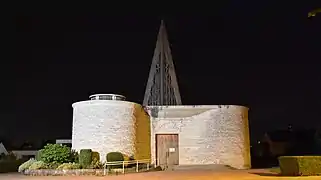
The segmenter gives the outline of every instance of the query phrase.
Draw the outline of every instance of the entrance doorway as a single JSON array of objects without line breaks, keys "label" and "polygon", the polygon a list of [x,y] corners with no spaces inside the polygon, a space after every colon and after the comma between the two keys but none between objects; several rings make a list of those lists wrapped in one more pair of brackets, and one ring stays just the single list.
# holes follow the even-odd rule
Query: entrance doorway
[{"label": "entrance doorway", "polygon": [[163,167],[166,167],[179,164],[179,158],[178,139],[178,134],[156,134],[156,164]]}]

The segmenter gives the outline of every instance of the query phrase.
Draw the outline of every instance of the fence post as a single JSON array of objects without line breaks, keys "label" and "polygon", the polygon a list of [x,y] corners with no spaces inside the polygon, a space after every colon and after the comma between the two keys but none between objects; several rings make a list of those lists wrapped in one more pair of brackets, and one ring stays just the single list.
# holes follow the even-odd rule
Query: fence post
[{"label": "fence post", "polygon": [[122,166],[123,169],[122,170],[124,175],[125,171],[125,162],[124,160]]},{"label": "fence post", "polygon": [[138,172],[138,159],[136,162],[136,172]]},{"label": "fence post", "polygon": [[108,175],[108,162],[106,160],[106,171],[107,173],[106,174]]}]

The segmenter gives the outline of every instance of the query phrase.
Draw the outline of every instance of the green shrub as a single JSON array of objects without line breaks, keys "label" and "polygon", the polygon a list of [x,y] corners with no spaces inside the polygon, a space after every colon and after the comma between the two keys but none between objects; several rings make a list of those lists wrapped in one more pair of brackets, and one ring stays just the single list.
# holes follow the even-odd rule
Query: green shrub
[{"label": "green shrub", "polygon": [[57,167],[57,169],[62,170],[67,170],[76,169],[80,169],[81,168],[80,164],[76,163],[64,163],[60,165]]},{"label": "green shrub", "polygon": [[102,163],[100,161],[100,156],[98,152],[93,151],[92,154],[92,159],[90,167],[93,169],[102,169],[103,167]]},{"label": "green shrub", "polygon": [[92,161],[100,161],[100,154],[98,152],[94,151],[92,153]]},{"label": "green shrub", "polygon": [[90,149],[81,149],[79,155],[79,164],[80,164],[82,168],[89,168],[90,164],[91,166],[92,158],[92,150]]},{"label": "green shrub", "polygon": [[[124,161],[124,157],[122,153],[118,152],[111,152],[107,154],[106,158],[107,162],[123,161]],[[112,166],[108,166],[111,168],[122,168],[122,165],[110,165]]]},{"label": "green shrub", "polygon": [[20,172],[20,173],[28,169],[29,169],[30,166],[35,162],[37,161],[33,158],[32,158],[27,161],[21,164],[18,168],[18,172]]},{"label": "green shrub", "polygon": [[42,148],[40,155],[42,156],[38,157],[42,161],[46,163],[53,163],[53,162],[62,164],[63,163],[70,162],[72,159],[72,153],[70,148],[66,146],[57,144],[47,144],[44,148],[43,150]]},{"label": "green shrub", "polygon": [[124,157],[122,153],[118,152],[111,152],[107,154],[106,158],[107,162],[124,161]]},{"label": "green shrub", "polygon": [[279,161],[281,172],[282,175],[289,176],[300,176],[317,175],[321,175],[321,156],[281,156],[283,157],[279,157]]},{"label": "green shrub", "polygon": [[62,164],[55,162],[50,163],[46,164],[48,165],[48,169],[56,169]]},{"label": "green shrub", "polygon": [[33,162],[29,167],[29,170],[35,170],[44,169],[48,169],[48,164],[42,161],[35,161],[37,162]]},{"label": "green shrub", "polygon": [[71,152],[71,162],[79,163],[79,156],[78,152],[77,152],[73,150]]},{"label": "green shrub", "polygon": [[104,165],[99,161],[92,161],[90,166],[88,167],[91,169],[103,169]]},{"label": "green shrub", "polygon": [[41,160],[42,154],[42,150],[43,149],[39,150],[36,154],[35,158],[37,161],[41,161],[42,159]]}]

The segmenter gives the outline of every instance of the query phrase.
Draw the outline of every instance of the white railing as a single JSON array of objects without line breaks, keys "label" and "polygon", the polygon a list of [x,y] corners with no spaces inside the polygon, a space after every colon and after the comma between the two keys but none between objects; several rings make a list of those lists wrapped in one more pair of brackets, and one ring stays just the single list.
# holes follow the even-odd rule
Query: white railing
[{"label": "white railing", "polygon": [[150,159],[143,159],[145,160],[140,160],[124,161],[118,161],[108,162],[104,163],[104,175],[108,175],[108,166],[112,166],[110,167],[117,165],[122,165],[122,173],[125,174],[125,170],[127,165],[132,164],[136,164],[136,172],[139,172],[139,164],[146,164],[147,171],[149,170],[150,166],[150,161],[151,163]]}]

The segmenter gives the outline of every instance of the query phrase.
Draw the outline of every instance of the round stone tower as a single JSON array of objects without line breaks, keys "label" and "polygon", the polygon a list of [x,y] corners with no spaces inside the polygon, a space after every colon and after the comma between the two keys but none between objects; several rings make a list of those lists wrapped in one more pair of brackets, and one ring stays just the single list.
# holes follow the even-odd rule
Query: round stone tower
[{"label": "round stone tower", "polygon": [[73,109],[73,118],[72,141],[72,149],[78,151],[82,149],[91,149],[94,151],[99,152],[101,161],[105,161],[107,152],[120,152],[129,156],[133,156],[137,159],[150,159],[150,124],[149,117],[145,112],[141,105],[131,102],[125,101],[125,96],[114,94],[96,94],[91,96],[90,95],[90,100],[86,101],[77,102],[72,105]]}]

